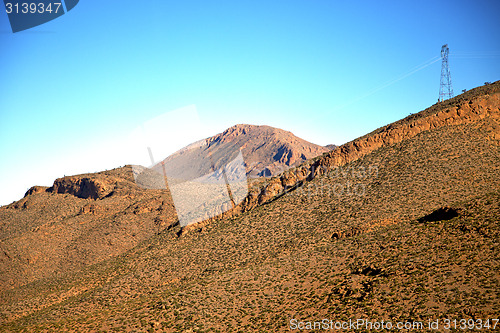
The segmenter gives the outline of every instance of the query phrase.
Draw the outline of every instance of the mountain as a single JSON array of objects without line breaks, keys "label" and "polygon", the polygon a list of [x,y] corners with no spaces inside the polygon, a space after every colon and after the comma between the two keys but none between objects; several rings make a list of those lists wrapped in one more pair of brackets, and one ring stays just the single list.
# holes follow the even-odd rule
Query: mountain
[{"label": "mountain", "polygon": [[138,185],[144,188],[158,189],[168,187],[173,199],[180,225],[185,226],[204,221],[228,211],[245,199],[248,193],[248,185],[258,183],[262,180],[254,178],[269,177],[279,174],[293,166],[297,166],[308,159],[329,151],[329,149],[312,144],[295,136],[289,132],[267,126],[236,125],[217,135],[194,143],[173,154],[149,169],[133,167],[134,177]]},{"label": "mountain", "polygon": [[330,148],[316,145],[297,137],[290,132],[268,126],[260,126],[244,124],[240,124],[229,128],[222,133],[193,144],[171,155],[162,161],[167,167],[167,174],[173,173],[180,178],[194,178],[211,172],[212,168],[218,168],[225,165],[235,158],[237,154],[241,151],[245,163],[247,177],[254,178],[263,176],[268,177],[276,175],[311,158],[315,157],[329,151]]},{"label": "mountain", "polygon": [[[166,189],[144,190],[136,185],[131,165],[109,171],[58,178],[50,188],[35,186],[28,190],[24,198],[12,204],[0,208],[0,290],[19,287],[37,280],[76,271],[100,261],[123,253],[166,228],[170,228],[178,222],[170,191]],[[218,166],[225,164],[235,151],[244,153],[249,176],[268,175],[288,168],[329,150],[307,142],[286,131],[268,126],[236,125],[217,135],[189,146],[166,159],[167,165],[181,166],[181,175],[190,172],[192,166],[197,166],[200,175],[211,171],[213,161]],[[212,159],[197,158],[198,154],[211,153]],[[202,161],[196,165],[193,160]]]},{"label": "mountain", "polygon": [[[166,222],[158,233],[142,240],[125,252],[80,270],[63,272],[0,292],[1,331],[161,331],[168,332],[287,331],[300,322],[305,327],[323,319],[338,321],[361,319],[424,326],[437,320],[441,331],[446,319],[487,320],[499,317],[500,255],[498,244],[500,232],[500,81],[472,90],[376,130],[276,176],[255,184],[244,201],[221,216],[182,228],[174,221]],[[167,190],[143,190],[133,186],[130,166],[80,178],[79,186],[69,186],[60,179],[51,190],[36,188],[21,200],[0,210],[3,231],[22,213],[25,220],[18,228],[32,222],[31,239],[40,239],[56,232],[77,212],[94,212],[108,227],[107,232],[119,234],[131,216],[143,216],[137,227],[171,215]],[[38,202],[46,202],[45,214],[52,212],[59,219],[43,224],[30,211]],[[22,272],[31,270],[24,257],[8,251],[0,259],[3,264],[9,260],[24,264]],[[2,249],[15,249],[15,242],[6,247],[2,235]],[[71,231],[76,234],[86,223],[80,223]],[[370,331],[363,324],[358,331]]]}]

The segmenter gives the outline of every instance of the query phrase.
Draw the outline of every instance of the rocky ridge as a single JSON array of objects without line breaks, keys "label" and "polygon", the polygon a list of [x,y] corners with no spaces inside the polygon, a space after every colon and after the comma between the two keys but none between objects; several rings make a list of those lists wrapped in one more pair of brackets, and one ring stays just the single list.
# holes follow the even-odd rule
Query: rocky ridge
[{"label": "rocky ridge", "polygon": [[[364,136],[342,145],[334,150],[306,162],[298,167],[290,169],[266,182],[263,186],[251,189],[245,200],[235,207],[221,215],[196,224],[189,225],[183,228],[181,234],[203,226],[216,219],[221,219],[248,211],[258,206],[271,201],[285,193],[303,185],[304,182],[314,179],[318,175],[323,174],[332,168],[344,165],[357,159],[379,148],[391,145],[413,137],[423,132],[443,127],[471,123],[489,117],[496,119],[500,118],[500,80],[491,84],[474,89],[444,102],[438,103],[423,111],[409,116],[401,120],[378,129]],[[500,144],[500,133],[497,133],[490,139]]]}]

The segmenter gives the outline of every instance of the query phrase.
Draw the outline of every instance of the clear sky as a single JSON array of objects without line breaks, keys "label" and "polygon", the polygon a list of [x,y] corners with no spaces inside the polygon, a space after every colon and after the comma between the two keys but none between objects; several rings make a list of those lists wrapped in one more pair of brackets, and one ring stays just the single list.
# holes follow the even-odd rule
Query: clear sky
[{"label": "clear sky", "polygon": [[[203,124],[204,130],[193,130],[185,137],[204,137],[216,134],[237,123],[264,124],[286,129],[307,140],[321,145],[345,143],[370,131],[434,104],[438,97],[441,62],[438,58],[442,44],[449,43],[451,76],[455,93],[500,79],[500,0],[458,1],[373,1],[291,0],[171,1],[167,0],[135,1],[120,0],[96,1],[82,0],[73,10],[55,20],[29,30],[13,34],[2,4],[0,17],[0,205],[20,199],[31,185],[51,185],[55,178],[78,173],[100,171],[140,161],[130,145],[130,134],[139,126],[172,110],[196,109],[198,118],[196,128]],[[179,137],[175,144],[184,145],[183,137]]]}]

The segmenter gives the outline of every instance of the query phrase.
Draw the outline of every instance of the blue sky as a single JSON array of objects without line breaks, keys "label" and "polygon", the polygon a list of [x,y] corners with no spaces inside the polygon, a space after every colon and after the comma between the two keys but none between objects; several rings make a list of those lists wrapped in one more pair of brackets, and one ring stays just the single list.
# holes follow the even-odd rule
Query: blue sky
[{"label": "blue sky", "polygon": [[172,110],[195,105],[202,130],[196,130],[174,140],[177,145],[184,145],[186,138],[211,136],[237,123],[265,124],[288,130],[307,140],[321,145],[345,143],[374,129],[419,111],[435,103],[438,97],[441,62],[438,58],[442,44],[449,44],[452,81],[455,94],[500,78],[500,38],[499,1],[317,1],[313,0],[259,1],[98,1],[82,0],[72,11],[50,22],[26,31],[12,34],[5,11],[0,12],[0,174],[1,184],[0,205],[19,199],[31,185],[51,185],[55,178],[76,173],[94,172],[141,161],[130,145],[130,134],[138,126]]}]

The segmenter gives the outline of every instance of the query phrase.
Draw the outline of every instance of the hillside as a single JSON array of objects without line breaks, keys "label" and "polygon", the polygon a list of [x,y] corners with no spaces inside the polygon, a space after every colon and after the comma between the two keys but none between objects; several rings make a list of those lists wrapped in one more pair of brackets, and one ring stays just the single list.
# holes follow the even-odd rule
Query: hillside
[{"label": "hillside", "polygon": [[131,166],[103,172],[58,178],[50,188],[36,186],[31,188],[21,200],[0,208],[0,290],[21,286],[39,279],[78,270],[88,265],[122,253],[130,249],[176,222],[175,210],[170,196],[167,190],[143,190],[137,187],[132,176]]},{"label": "hillside", "polygon": [[[392,321],[423,321],[442,319],[479,319],[498,318],[500,306],[500,256],[498,242],[500,234],[500,82],[473,90],[382,128],[306,162],[253,188],[242,203],[221,217],[183,228],[173,223],[119,255],[79,271],[39,280],[1,292],[2,330],[81,331],[162,331],[167,332],[288,331],[291,318],[301,321],[365,319]],[[94,186],[92,191],[69,190],[62,186],[68,207],[82,200],[97,205],[113,197],[120,206],[119,195],[141,198],[145,208],[143,224],[169,215],[168,193],[157,190],[135,192],[129,182],[113,183]],[[28,210],[31,200],[50,200],[60,188],[55,185],[50,194],[43,189],[12,205],[0,209],[1,217],[18,210]],[[116,207],[116,216],[127,216],[141,211],[141,207]],[[42,225],[45,235],[64,222],[64,218],[47,226]],[[79,198],[85,191],[98,199]],[[126,169],[107,172],[107,178]],[[26,212],[25,222],[33,217]],[[60,212],[70,209],[59,205]]]},{"label": "hillside", "polygon": [[[9,205],[0,208],[0,290],[18,287],[36,280],[81,269],[86,266],[123,253],[163,230],[170,228],[178,222],[169,189],[145,190],[137,186],[130,165],[109,171],[58,178],[50,188],[35,186],[28,190],[24,198]],[[167,165],[179,165],[182,171],[190,172],[189,167],[195,165],[202,168],[197,170],[201,175],[211,170],[213,162],[218,166],[226,164],[232,154],[241,150],[245,157],[249,176],[256,177],[264,173],[269,176],[279,170],[284,170],[329,150],[301,139],[286,131],[268,126],[235,125],[224,132],[202,141],[208,143],[200,148],[195,142],[195,149],[185,149],[167,158]],[[211,159],[206,158],[207,150],[213,155]],[[205,158],[196,158],[201,153]]]}]

